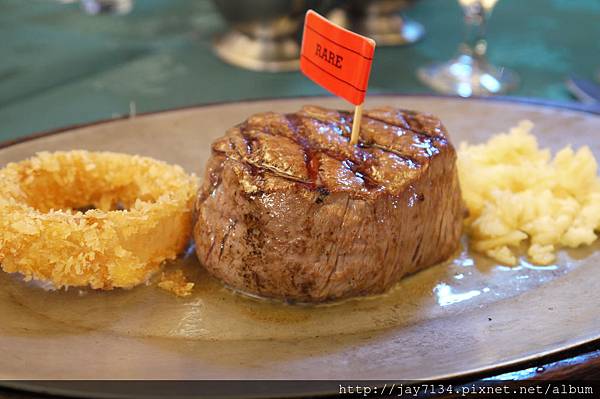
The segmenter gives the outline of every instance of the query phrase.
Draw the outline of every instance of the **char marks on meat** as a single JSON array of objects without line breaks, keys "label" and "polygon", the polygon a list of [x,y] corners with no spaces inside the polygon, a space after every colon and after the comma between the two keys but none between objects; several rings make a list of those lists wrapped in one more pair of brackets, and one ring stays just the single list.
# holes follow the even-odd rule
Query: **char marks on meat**
[{"label": "char marks on meat", "polygon": [[249,293],[291,301],[316,302],[383,292],[404,276],[447,259],[457,249],[461,232],[463,209],[456,167],[456,153],[441,122],[431,115],[385,107],[365,111],[361,125],[361,136],[358,146],[349,145],[353,114],[306,105],[298,113],[284,114],[271,112],[254,115],[214,142],[197,202],[194,235],[198,256],[209,272],[230,286]]}]

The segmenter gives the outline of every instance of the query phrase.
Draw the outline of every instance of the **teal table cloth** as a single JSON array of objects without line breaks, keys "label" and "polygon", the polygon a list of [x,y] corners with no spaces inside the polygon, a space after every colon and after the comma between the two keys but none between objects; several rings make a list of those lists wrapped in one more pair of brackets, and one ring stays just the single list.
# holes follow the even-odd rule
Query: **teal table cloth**
[{"label": "teal table cloth", "polygon": [[[69,4],[56,0],[0,0],[0,141],[22,137],[33,132],[126,115],[133,103],[138,113],[204,103],[233,100],[327,94],[298,72],[270,73],[247,71],[225,64],[214,55],[211,45],[214,35],[226,27],[209,0],[137,0],[133,12],[124,16],[105,15],[93,16],[83,14],[76,3]],[[574,74],[591,79],[600,67],[600,0],[500,0],[488,24],[489,57],[491,61],[518,71],[522,80],[520,88],[511,95],[563,101],[572,100],[564,85],[567,75]],[[457,2],[452,0],[420,0],[407,14],[425,25],[428,34],[420,43],[404,47],[381,47],[376,50],[369,91],[373,94],[390,92],[425,93],[431,91],[418,81],[415,74],[418,66],[452,57],[462,37],[462,16]]]}]

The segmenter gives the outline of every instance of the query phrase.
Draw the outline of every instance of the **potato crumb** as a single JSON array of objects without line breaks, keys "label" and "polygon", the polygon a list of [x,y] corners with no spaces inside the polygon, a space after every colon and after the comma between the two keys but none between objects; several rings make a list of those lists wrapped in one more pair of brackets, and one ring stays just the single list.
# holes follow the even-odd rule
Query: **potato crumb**
[{"label": "potato crumb", "polygon": [[162,289],[171,292],[180,297],[185,297],[190,296],[195,283],[188,282],[185,276],[181,270],[177,270],[165,273],[164,271],[161,275],[160,281],[157,285]]},{"label": "potato crumb", "polygon": [[530,133],[534,125],[529,121],[522,121],[508,133],[495,135],[487,143],[478,145],[461,144],[458,154],[459,177],[464,200],[469,211],[465,224],[473,249],[483,253],[504,264],[515,265],[518,259],[514,252],[525,243],[529,261],[541,265],[551,264],[555,259],[555,251],[563,247],[575,248],[584,245],[589,245],[597,239],[596,231],[600,230],[600,180],[597,175],[597,162],[587,145],[575,151],[569,147],[563,148],[552,159],[549,149],[539,149],[536,137]]}]

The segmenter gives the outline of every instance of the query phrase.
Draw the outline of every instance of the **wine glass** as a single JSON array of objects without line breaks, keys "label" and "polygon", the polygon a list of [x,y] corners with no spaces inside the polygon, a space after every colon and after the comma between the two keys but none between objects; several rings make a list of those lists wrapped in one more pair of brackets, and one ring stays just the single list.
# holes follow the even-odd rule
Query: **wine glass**
[{"label": "wine glass", "polygon": [[446,62],[433,64],[418,69],[418,76],[421,81],[437,91],[448,94],[457,94],[463,97],[502,94],[514,89],[518,86],[518,76],[513,72],[505,68],[492,65],[488,62],[486,57],[487,43],[485,37],[485,28],[486,22],[498,0],[458,0],[463,10],[466,29],[465,39],[459,48],[458,55]]}]

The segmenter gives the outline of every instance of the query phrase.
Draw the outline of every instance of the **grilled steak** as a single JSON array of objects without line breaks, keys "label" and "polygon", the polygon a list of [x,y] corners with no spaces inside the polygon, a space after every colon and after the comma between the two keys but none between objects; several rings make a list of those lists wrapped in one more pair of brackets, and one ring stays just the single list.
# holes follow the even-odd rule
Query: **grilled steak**
[{"label": "grilled steak", "polygon": [[358,146],[349,145],[353,114],[306,105],[300,112],[285,115],[272,112],[254,115],[214,142],[196,205],[195,239],[197,255],[208,271],[232,287],[248,293],[291,301],[314,302],[383,292],[404,276],[447,259],[458,248],[463,216],[463,208],[455,163],[456,154],[440,121],[433,116],[385,107],[364,112],[361,128],[361,138]]}]

